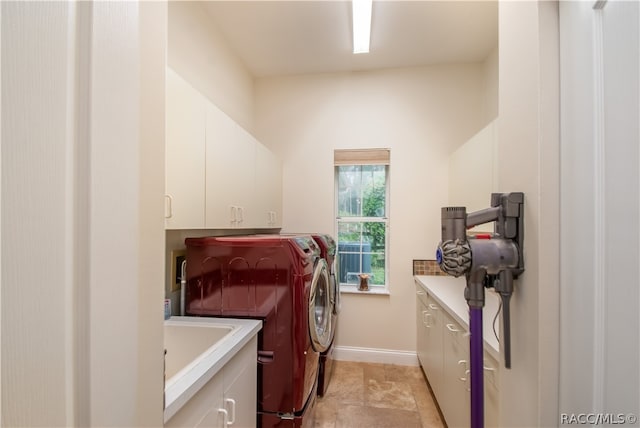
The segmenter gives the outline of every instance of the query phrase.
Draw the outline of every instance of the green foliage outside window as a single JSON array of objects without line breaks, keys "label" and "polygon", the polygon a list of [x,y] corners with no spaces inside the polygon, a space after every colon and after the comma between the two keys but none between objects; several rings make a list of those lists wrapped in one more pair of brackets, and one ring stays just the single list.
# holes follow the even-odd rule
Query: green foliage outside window
[{"label": "green foliage outside window", "polygon": [[[338,217],[338,242],[343,244],[342,256],[344,261],[350,260],[349,265],[354,265],[353,257],[359,257],[358,269],[342,269],[346,271],[341,273],[341,282],[354,283],[357,279],[350,270],[361,270],[372,275],[370,281],[370,285],[384,285],[386,280],[385,270],[386,260],[386,165],[354,165],[338,167],[337,171]],[[359,216],[362,220],[353,218]]]}]

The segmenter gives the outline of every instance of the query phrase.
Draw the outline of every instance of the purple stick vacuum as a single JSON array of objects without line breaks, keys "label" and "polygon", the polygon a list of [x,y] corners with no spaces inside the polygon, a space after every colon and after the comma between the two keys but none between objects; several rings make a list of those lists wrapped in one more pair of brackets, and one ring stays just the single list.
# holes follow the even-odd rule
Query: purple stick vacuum
[{"label": "purple stick vacuum", "polygon": [[[492,287],[501,295],[503,310],[503,350],[506,368],[511,368],[509,309],[510,296],[513,291],[513,279],[525,270],[522,255],[524,194],[518,193],[492,193],[490,208],[467,214],[465,207],[442,207],[442,239],[437,250],[436,257],[442,271],[456,277],[465,275],[466,281],[465,295],[469,308],[469,324],[470,340],[469,344],[471,389],[470,393],[471,415],[471,428],[484,428],[484,414],[483,309],[485,301],[485,287]],[[494,234],[467,236],[467,229],[487,222],[495,222]]]}]

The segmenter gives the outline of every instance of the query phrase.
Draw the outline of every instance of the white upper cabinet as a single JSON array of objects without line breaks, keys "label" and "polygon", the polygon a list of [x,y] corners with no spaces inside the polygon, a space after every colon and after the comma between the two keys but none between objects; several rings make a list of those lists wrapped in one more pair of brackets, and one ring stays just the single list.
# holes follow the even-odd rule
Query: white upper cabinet
[{"label": "white upper cabinet", "polygon": [[281,227],[282,193],[282,165],[274,154],[228,116],[174,72],[167,67],[166,208],[165,206],[166,229],[221,229],[238,228],[253,229]]},{"label": "white upper cabinet", "polygon": [[206,228],[252,227],[251,221],[254,180],[255,147],[256,143],[248,133],[210,102],[207,107],[206,128]]},{"label": "white upper cabinet", "polygon": [[204,228],[205,223],[205,99],[195,89],[172,70],[167,67],[166,74],[166,148],[165,183],[166,189],[165,212],[165,228],[172,229]]},{"label": "white upper cabinet", "polygon": [[277,228],[282,227],[282,165],[280,159],[265,146],[258,144],[256,148],[255,181],[256,194],[255,201],[256,212],[258,216],[258,223],[265,227]]}]

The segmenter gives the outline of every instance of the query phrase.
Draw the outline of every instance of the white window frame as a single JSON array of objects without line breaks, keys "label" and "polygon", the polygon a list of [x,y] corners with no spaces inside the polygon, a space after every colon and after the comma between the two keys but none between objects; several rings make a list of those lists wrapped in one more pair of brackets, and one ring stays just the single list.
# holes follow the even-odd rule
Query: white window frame
[{"label": "white window frame", "polygon": [[[383,217],[341,217],[338,215],[339,203],[339,166],[357,166],[380,165],[380,163],[372,162],[359,162],[357,163],[343,163],[334,165],[334,202],[335,234],[337,246],[336,257],[337,264],[336,277],[341,292],[350,293],[373,294],[381,294],[386,295],[390,294],[389,281],[389,267],[390,263],[389,244],[390,229],[389,225],[390,213],[390,201],[389,197],[390,181],[390,166],[388,162],[384,164],[385,168],[385,212]],[[358,291],[358,284],[348,284],[340,283],[339,248],[339,227],[340,223],[366,223],[368,222],[384,223],[385,227],[385,241],[384,254],[385,265],[384,269],[385,273],[384,285],[374,285],[370,283],[368,291]]]}]

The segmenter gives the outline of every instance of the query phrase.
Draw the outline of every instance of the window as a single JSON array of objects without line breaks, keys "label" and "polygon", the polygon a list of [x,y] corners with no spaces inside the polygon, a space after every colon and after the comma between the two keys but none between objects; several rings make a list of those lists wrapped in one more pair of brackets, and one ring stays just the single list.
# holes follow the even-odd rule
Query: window
[{"label": "window", "polygon": [[374,149],[376,150],[336,150],[335,155],[336,233],[338,244],[338,258],[336,278],[343,290],[356,289],[360,282],[360,274],[369,274],[369,288],[373,291],[386,291],[388,282],[388,211],[389,150]]}]

